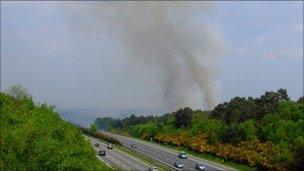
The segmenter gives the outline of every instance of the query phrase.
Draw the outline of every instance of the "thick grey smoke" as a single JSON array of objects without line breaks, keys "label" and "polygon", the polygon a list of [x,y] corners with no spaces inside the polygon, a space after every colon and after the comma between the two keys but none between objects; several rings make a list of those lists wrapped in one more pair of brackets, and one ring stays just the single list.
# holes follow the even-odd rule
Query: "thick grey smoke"
[{"label": "thick grey smoke", "polygon": [[99,2],[91,6],[78,4],[74,6],[73,10],[78,9],[78,13],[94,16],[94,20],[86,22],[86,27],[92,32],[99,32],[96,26],[101,24],[107,28],[111,37],[116,40],[120,41],[127,50],[130,61],[129,70],[129,74],[143,73],[144,77],[154,76],[156,85],[160,86],[163,94],[163,101],[169,110],[187,106],[199,108],[213,108],[217,103],[219,94],[218,73],[218,62],[224,48],[221,36],[217,30],[208,21],[208,14],[213,11],[214,5],[208,2]]}]

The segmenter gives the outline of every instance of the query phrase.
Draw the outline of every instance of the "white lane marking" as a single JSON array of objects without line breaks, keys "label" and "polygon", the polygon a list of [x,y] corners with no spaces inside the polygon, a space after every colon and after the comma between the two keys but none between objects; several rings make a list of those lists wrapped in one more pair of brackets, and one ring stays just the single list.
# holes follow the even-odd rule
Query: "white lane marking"
[{"label": "white lane marking", "polygon": [[[131,141],[137,141],[135,142],[139,143],[149,146],[153,148],[153,147],[157,149],[165,151],[172,154],[177,155],[175,154],[179,152],[178,151],[170,149],[165,149],[165,147],[161,147],[161,146],[150,143],[145,141],[132,138],[119,135],[115,134],[110,134],[113,135],[115,138],[115,136],[120,137],[123,139],[123,138],[128,139]],[[220,170],[223,170],[224,171],[225,169],[219,167],[214,165],[213,166],[213,162],[208,161],[204,159],[199,158],[198,160],[197,157],[191,155],[191,159],[190,157],[189,160],[192,160],[196,162],[202,162],[202,160],[205,164]],[[225,166],[226,168],[230,168],[227,170],[232,170],[234,169]],[[212,164],[210,164],[211,162]]]},{"label": "white lane marking", "polygon": [[[118,160],[113,157],[109,157],[109,155],[108,154],[108,158],[110,158],[111,161],[117,165],[123,165],[123,167],[127,167],[125,165],[121,164],[120,164],[119,160]],[[101,145],[106,147],[107,146],[103,143],[92,138],[88,137],[86,137],[92,140],[90,141],[94,141],[96,143],[97,142],[101,144]],[[110,151],[111,154],[112,152],[112,155],[117,156],[114,152]]]},{"label": "white lane marking", "polygon": [[[127,156],[130,158],[142,164],[143,164],[143,166],[149,167],[149,165],[138,159],[133,157],[134,156]],[[120,153],[124,153],[119,149],[116,149],[116,150],[122,152]]]},{"label": "white lane marking", "polygon": [[173,169],[179,171],[181,170],[176,168],[170,164],[163,161],[149,154],[139,151],[138,152],[151,158],[165,165],[166,165],[171,168],[175,168]]}]

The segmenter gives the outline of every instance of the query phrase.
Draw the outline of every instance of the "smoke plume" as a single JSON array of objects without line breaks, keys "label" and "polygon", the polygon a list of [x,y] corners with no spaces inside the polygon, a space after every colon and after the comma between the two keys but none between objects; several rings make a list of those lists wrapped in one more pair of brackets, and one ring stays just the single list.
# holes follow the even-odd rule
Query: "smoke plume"
[{"label": "smoke plume", "polygon": [[127,54],[129,58],[129,74],[144,73],[145,77],[149,77],[155,75],[155,84],[161,87],[162,93],[162,99],[167,109],[171,110],[187,106],[198,108],[212,108],[217,104],[220,89],[218,79],[219,59],[223,52],[224,47],[221,35],[210,22],[209,18],[215,4],[207,2],[95,2],[96,4],[90,6],[78,4],[74,7],[78,9],[78,13],[93,16],[95,19],[86,22],[85,26],[93,32],[98,32],[96,25],[100,24],[107,28],[109,35],[114,39],[120,41],[127,50]]}]

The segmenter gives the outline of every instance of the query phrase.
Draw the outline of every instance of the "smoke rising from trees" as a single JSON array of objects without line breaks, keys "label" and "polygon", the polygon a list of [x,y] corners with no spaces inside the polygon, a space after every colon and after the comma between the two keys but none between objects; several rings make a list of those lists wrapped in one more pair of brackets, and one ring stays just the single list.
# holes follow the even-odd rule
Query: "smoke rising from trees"
[{"label": "smoke rising from trees", "polygon": [[86,21],[85,26],[90,32],[99,32],[97,24],[107,28],[110,37],[121,42],[126,49],[129,61],[128,75],[140,73],[138,76],[146,77],[155,76],[151,78],[155,84],[161,87],[162,96],[162,100],[167,109],[172,110],[187,106],[201,108],[212,108],[217,104],[220,91],[218,78],[219,68],[218,64],[220,57],[224,51],[225,47],[220,33],[216,29],[208,20],[208,16],[214,7],[214,3],[204,2],[99,2],[91,6],[83,5],[74,5],[69,14],[86,14],[94,17],[94,20]]}]

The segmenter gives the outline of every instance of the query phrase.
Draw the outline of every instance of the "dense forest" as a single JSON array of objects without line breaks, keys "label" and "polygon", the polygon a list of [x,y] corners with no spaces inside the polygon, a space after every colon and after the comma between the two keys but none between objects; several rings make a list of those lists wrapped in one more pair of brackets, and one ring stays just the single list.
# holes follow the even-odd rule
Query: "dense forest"
[{"label": "dense forest", "polygon": [[122,119],[102,118],[98,118],[94,121],[98,129],[103,129],[115,131],[135,137],[148,140],[153,140],[160,143],[184,147],[198,152],[211,154],[227,160],[231,160],[240,163],[266,170],[303,170],[304,164],[304,98],[302,97],[296,101],[290,100],[286,90],[280,89],[276,92],[269,91],[257,98],[250,97],[246,98],[236,97],[227,102],[222,103],[218,105],[211,111],[193,110],[189,108],[184,108],[177,111],[160,116],[132,116]]},{"label": "dense forest", "polygon": [[85,140],[80,130],[71,124],[60,119],[59,114],[54,111],[54,107],[43,104],[36,105],[33,101],[31,96],[27,94],[26,90],[19,86],[12,86],[7,93],[0,92],[0,108],[1,112],[0,119],[0,149],[1,151],[0,170],[74,170],[110,170],[110,168],[98,160],[95,152],[88,141]]}]

